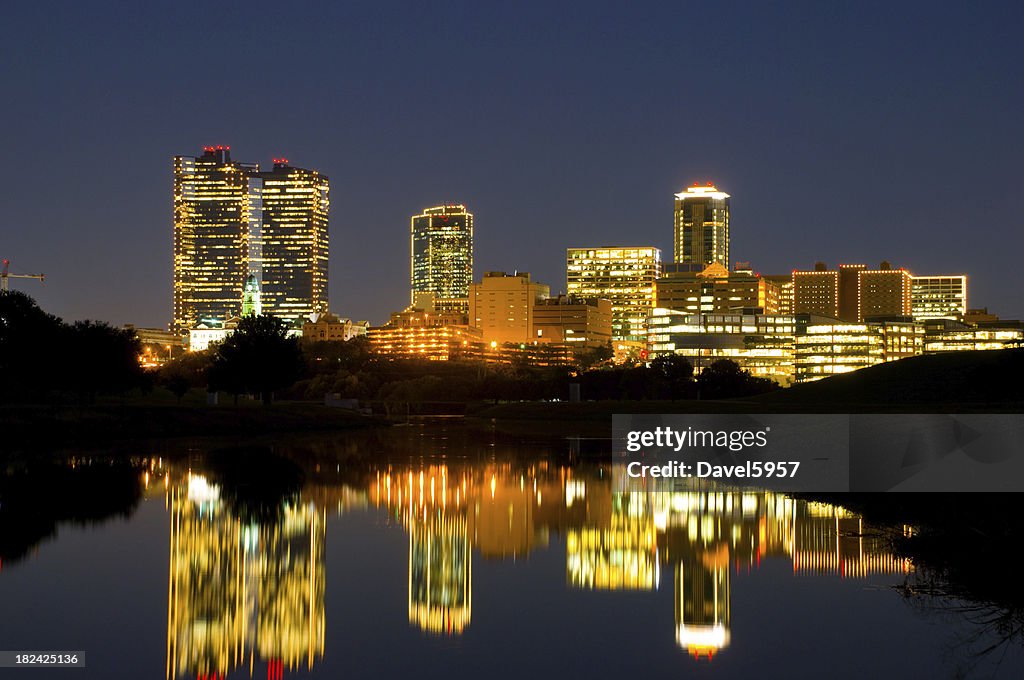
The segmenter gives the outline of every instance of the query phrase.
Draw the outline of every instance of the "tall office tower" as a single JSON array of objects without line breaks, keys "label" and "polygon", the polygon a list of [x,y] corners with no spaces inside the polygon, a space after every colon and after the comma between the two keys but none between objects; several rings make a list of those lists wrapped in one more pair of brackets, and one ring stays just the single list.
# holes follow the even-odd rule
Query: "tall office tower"
[{"label": "tall office tower", "polygon": [[949,275],[945,276],[912,276],[912,316],[916,320],[939,318],[960,319],[967,313],[967,275]]},{"label": "tall office tower", "polygon": [[422,214],[411,216],[411,302],[415,304],[417,293],[433,293],[435,297],[435,308],[441,312],[468,313],[469,287],[472,281],[473,259],[473,216],[464,205],[443,205],[423,210]]},{"label": "tall office tower", "polygon": [[548,297],[550,291],[548,286],[531,280],[529,273],[521,272],[510,274],[503,272],[486,272],[480,283],[471,283],[469,295],[469,325],[481,328],[484,343],[526,343],[532,341],[534,307],[538,300]]},{"label": "tall office tower", "polygon": [[251,273],[260,279],[259,235],[261,219],[260,194],[257,165],[232,161],[228,146],[208,146],[201,157],[174,157],[174,224],[173,311],[172,330],[180,334],[186,333],[205,319],[223,320],[240,314],[243,300],[243,286]]},{"label": "tall office tower", "polygon": [[627,340],[641,342],[645,340],[647,318],[653,308],[655,282],[662,273],[661,250],[654,247],[603,247],[599,248],[571,248],[567,250],[567,293],[571,296],[608,299],[612,304],[612,340]]},{"label": "tall office tower", "polygon": [[261,300],[263,312],[278,317],[293,327],[299,327],[313,314],[328,312],[328,245],[329,179],[316,171],[291,166],[286,158],[274,159],[273,171],[259,173],[258,178],[262,185],[262,261]]},{"label": "tall office tower", "polygon": [[702,265],[716,263],[729,267],[729,195],[719,191],[710,183],[704,187],[695,185],[675,195],[675,218],[674,251],[675,262]]}]

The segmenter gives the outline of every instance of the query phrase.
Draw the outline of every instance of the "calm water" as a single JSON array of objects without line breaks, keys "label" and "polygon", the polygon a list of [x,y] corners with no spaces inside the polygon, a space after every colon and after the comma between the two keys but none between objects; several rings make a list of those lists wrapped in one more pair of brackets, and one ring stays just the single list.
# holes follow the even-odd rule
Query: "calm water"
[{"label": "calm water", "polygon": [[272,448],[301,457],[309,473],[301,491],[257,513],[205,467],[217,444],[136,450],[138,468],[111,467],[97,454],[9,491],[0,508],[4,560],[0,568],[0,649],[86,650],[86,670],[0,670],[0,677],[165,678],[596,677],[707,678],[1020,677],[1024,661],[1014,641],[980,657],[977,653],[998,638],[960,613],[962,603],[906,598],[895,588],[916,578],[913,562],[894,555],[879,532],[842,507],[798,501],[781,495],[705,488],[671,494],[614,493],[607,468],[582,456],[603,442],[526,439],[465,430],[457,425],[428,425],[376,433],[276,442]]}]

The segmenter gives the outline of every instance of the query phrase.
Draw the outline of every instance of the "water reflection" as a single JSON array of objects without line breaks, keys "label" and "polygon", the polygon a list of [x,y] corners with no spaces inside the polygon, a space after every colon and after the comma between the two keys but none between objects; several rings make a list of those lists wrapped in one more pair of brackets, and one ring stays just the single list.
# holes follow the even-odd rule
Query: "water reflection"
[{"label": "water reflection", "polygon": [[313,503],[285,504],[279,521],[271,524],[246,523],[226,512],[219,487],[202,476],[188,473],[177,484],[168,484],[167,496],[170,518],[170,562],[168,592],[167,677],[192,674],[209,678],[221,678],[238,665],[252,670],[257,659],[266,663],[268,679],[282,675],[285,668],[311,667],[324,652],[325,630],[325,570],[324,559],[326,514]]},{"label": "water reflection", "polygon": [[169,516],[166,652],[166,678],[223,678],[233,672],[281,679],[288,671],[313,669],[326,655],[327,522],[343,522],[350,512],[377,512],[407,535],[407,624],[430,635],[460,636],[473,626],[474,560],[516,560],[553,546],[564,550],[564,585],[570,589],[651,591],[672,588],[674,613],[656,625],[671,633],[679,649],[703,662],[744,643],[733,631],[733,584],[737,574],[757,571],[766,561],[788,562],[795,577],[809,574],[851,578],[911,572],[910,560],[893,554],[889,538],[871,529],[859,516],[839,506],[805,501],[770,492],[742,491],[695,485],[672,492],[617,492],[606,468],[597,464],[572,466],[546,460],[523,462],[407,462],[364,466],[359,472],[337,466],[338,476],[315,472],[299,494],[283,496],[275,513],[243,514],[229,501],[238,494],[196,468],[155,460],[133,473],[147,496],[164,496]]},{"label": "water reflection", "polygon": [[391,467],[377,472],[368,492],[371,504],[386,508],[409,532],[409,622],[434,633],[458,634],[471,622],[472,552],[491,558],[517,557],[548,544],[551,533],[565,535],[565,580],[571,588],[653,590],[661,587],[662,572],[674,573],[676,641],[691,655],[710,658],[731,643],[731,571],[758,567],[765,558],[789,558],[795,573],[830,573],[844,578],[910,571],[910,560],[894,555],[882,534],[868,531],[862,519],[838,506],[801,501],[770,492],[742,492],[700,488],[672,493],[616,492],[603,468],[567,467],[538,463],[521,468],[502,463],[456,469],[445,465]]}]

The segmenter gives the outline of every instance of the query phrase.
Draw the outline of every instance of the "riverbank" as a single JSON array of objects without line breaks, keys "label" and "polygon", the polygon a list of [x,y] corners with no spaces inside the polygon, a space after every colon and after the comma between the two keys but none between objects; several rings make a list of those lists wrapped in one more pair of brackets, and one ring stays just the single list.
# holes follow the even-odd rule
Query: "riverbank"
[{"label": "riverbank", "polygon": [[66,446],[91,447],[120,441],[194,437],[256,436],[292,432],[325,432],[387,426],[388,422],[382,418],[362,415],[313,403],[299,402],[278,403],[267,407],[254,403],[213,406],[181,405],[126,402],[122,404],[103,404],[83,407],[34,405],[0,407],[1,452]]}]

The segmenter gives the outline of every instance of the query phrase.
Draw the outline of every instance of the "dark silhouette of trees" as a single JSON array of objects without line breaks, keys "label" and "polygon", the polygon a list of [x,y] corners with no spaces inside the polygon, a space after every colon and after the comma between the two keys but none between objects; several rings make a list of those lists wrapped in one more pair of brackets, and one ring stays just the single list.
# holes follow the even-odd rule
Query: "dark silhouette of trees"
[{"label": "dark silhouette of trees", "polygon": [[659,383],[658,388],[661,398],[675,399],[690,398],[694,397],[694,388],[693,365],[684,357],[672,354],[665,354],[657,357],[651,361],[649,368],[654,374],[654,380]]},{"label": "dark silhouette of trees", "polygon": [[741,369],[737,363],[727,359],[719,359],[703,370],[697,377],[697,385],[698,393],[701,399],[723,399],[750,396],[778,389],[779,385],[773,381],[767,379],[754,377],[748,371]]},{"label": "dark silhouette of trees", "polygon": [[0,394],[0,400],[12,401],[58,395],[65,391],[76,394],[82,402],[92,402],[98,394],[120,393],[145,385],[144,374],[138,363],[139,344],[132,333],[100,322],[82,321],[66,324],[57,317],[43,312],[30,297],[19,292],[0,292],[0,373],[9,387]]},{"label": "dark silhouette of trees", "polygon": [[236,330],[217,346],[214,360],[209,372],[209,390],[214,391],[225,391],[235,396],[236,403],[239,394],[259,394],[264,404],[269,405],[273,399],[274,392],[290,387],[302,375],[304,368],[303,355],[297,338],[287,337],[287,324],[271,315],[250,315],[241,319]]},{"label": "dark silhouette of trees", "polygon": [[213,362],[214,352],[210,350],[203,352],[188,352],[164,364],[160,369],[158,375],[158,382],[172,393],[180,403],[182,398],[191,388],[206,388],[209,382],[209,372]]},{"label": "dark silhouette of trees", "polygon": [[92,321],[79,321],[69,325],[65,325],[61,334],[65,357],[63,374],[68,388],[77,394],[83,403],[91,403],[98,394],[122,393],[134,388],[143,386],[144,374],[138,359],[140,348],[139,342],[131,331],[115,328],[107,323]]}]

